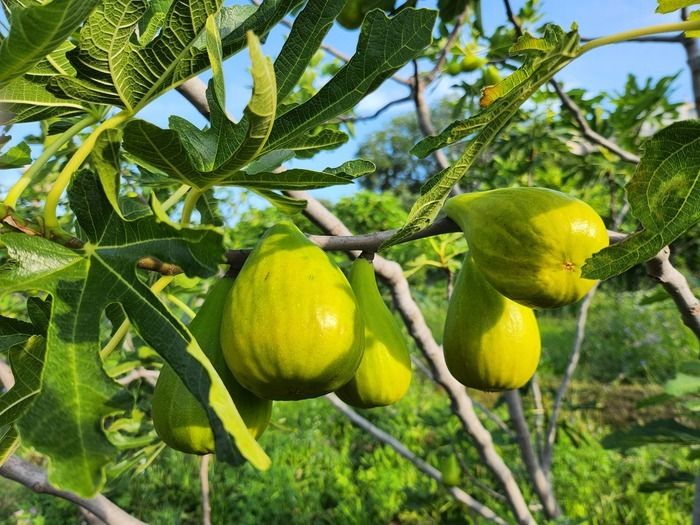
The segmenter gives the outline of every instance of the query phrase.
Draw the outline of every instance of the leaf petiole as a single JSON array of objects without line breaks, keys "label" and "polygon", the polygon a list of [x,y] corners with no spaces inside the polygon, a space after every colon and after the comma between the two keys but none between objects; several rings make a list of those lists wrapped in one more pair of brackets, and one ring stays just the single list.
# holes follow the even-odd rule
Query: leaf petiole
[{"label": "leaf petiole", "polygon": [[33,180],[36,174],[40,171],[59,149],[82,130],[98,121],[98,116],[90,113],[67,130],[62,133],[46,146],[41,154],[21,176],[17,181],[10,189],[4,201],[4,205],[9,208],[16,208],[16,204],[19,198]]},{"label": "leaf petiole", "polygon": [[[131,322],[128,320],[124,320],[105,346],[100,351],[100,356],[103,361],[119,346],[131,327]],[[156,294],[160,292],[171,283],[175,276],[163,276],[156,281],[151,287],[151,291]]]},{"label": "leaf petiole", "polygon": [[123,111],[108,119],[96,128],[84,141],[61,171],[58,176],[47,195],[44,208],[44,221],[46,232],[55,232],[60,230],[57,215],[57,211],[58,203],[65,189],[69,184],[73,174],[77,171],[93,150],[97,140],[101,133],[109,129],[116,128],[127,120],[132,116],[131,112]]}]

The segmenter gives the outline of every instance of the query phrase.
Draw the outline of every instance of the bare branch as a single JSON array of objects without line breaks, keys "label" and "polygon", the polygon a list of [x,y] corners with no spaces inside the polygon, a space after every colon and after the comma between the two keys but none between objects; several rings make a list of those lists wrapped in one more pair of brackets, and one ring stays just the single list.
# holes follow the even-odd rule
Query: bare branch
[{"label": "bare branch", "polygon": [[506,11],[506,15],[509,21],[513,26],[517,36],[522,36],[523,32],[520,23],[515,16],[511,6],[509,0],[504,0],[504,6]]},{"label": "bare branch", "polygon": [[71,502],[87,510],[109,525],[144,525],[144,523],[129,514],[101,494],[89,499],[80,497],[72,493],[55,488],[48,482],[46,474],[43,470],[15,456],[11,456],[5,463],[0,466],[0,475],[6,478],[17,482],[37,493],[43,493],[59,497]]},{"label": "bare branch", "polygon": [[458,38],[471,6],[469,2],[465,2],[465,9],[459,14],[455,20],[454,26],[447,40],[438,57],[432,70],[423,77],[424,84],[427,85],[431,83],[435,79],[442,69],[445,63],[448,52],[452,47]]},{"label": "bare branch", "polygon": [[210,116],[210,112],[208,102],[206,98],[206,86],[202,80],[197,77],[194,77],[187,80],[175,89],[196,108],[202,115],[208,119]]},{"label": "bare branch", "polygon": [[582,111],[578,106],[561,87],[557,81],[553,79],[548,83],[554,88],[564,107],[572,114],[584,137],[590,141],[604,147],[625,161],[636,164],[640,162],[640,157],[637,155],[628,151],[621,147],[616,143],[599,134],[590,127]]},{"label": "bare branch", "polygon": [[651,278],[657,281],[667,291],[674,301],[681,314],[684,323],[695,335],[700,341],[700,303],[694,294],[686,279],[670,262],[670,247],[665,247],[652,260],[648,261],[646,266],[648,274]]},{"label": "bare branch", "polygon": [[358,122],[372,120],[376,118],[392,107],[396,105],[411,101],[413,96],[410,94],[406,96],[399,99],[392,100],[381,107],[373,113],[369,115],[358,116],[340,117],[338,120],[341,122]]},{"label": "bare branch", "polygon": [[[430,111],[424,97],[424,88],[426,84],[419,76],[417,62],[414,61],[415,74],[414,75],[415,86],[413,90],[414,101],[418,123],[422,133],[426,136],[431,136],[437,134],[431,118]],[[449,160],[442,150],[439,149],[432,153],[440,169],[445,171],[449,166]]]},{"label": "bare branch", "polygon": [[[391,448],[410,462],[419,470],[442,484],[442,475],[440,471],[420,458],[408,449],[405,445],[389,434],[380,429],[354,411],[334,394],[327,394],[326,398],[334,407],[342,413],[356,426],[360,428]],[[506,521],[501,518],[488,507],[477,500],[460,488],[444,486],[445,490],[453,497],[474,513],[500,525],[506,525]]]},{"label": "bare branch", "polygon": [[532,484],[543,506],[547,519],[554,519],[561,515],[561,510],[558,505],[550,479],[543,469],[534,450],[527,422],[524,415],[522,399],[518,390],[512,390],[504,394],[507,403],[511,421],[516,431],[517,441]]},{"label": "bare branch", "polygon": [[579,308],[579,312],[577,318],[577,326],[575,340],[568,361],[567,368],[557,391],[554,403],[549,420],[542,451],[542,466],[546,473],[550,473],[551,469],[553,450],[556,434],[558,416],[562,406],[564,398],[579,360],[582,346],[585,335],[585,330],[588,312],[593,298],[597,289],[598,283],[586,295]]},{"label": "bare branch", "polygon": [[536,372],[530,383],[530,387],[532,392],[533,400],[535,407],[535,445],[537,449],[538,458],[541,458],[544,434],[544,420],[545,412],[539,378],[539,376]]},{"label": "bare branch", "polygon": [[15,382],[11,367],[4,360],[0,359],[0,387],[3,387],[6,391],[13,387]]},{"label": "bare branch", "polygon": [[138,380],[143,380],[153,386],[155,386],[159,373],[157,370],[150,370],[143,367],[139,367],[134,369],[127,374],[117,380],[118,383],[124,386],[128,385]]},{"label": "bare branch", "polygon": [[209,478],[209,467],[211,458],[211,454],[206,454],[200,458],[200,469],[199,473],[201,492],[202,516],[202,525],[211,525],[211,512]]}]

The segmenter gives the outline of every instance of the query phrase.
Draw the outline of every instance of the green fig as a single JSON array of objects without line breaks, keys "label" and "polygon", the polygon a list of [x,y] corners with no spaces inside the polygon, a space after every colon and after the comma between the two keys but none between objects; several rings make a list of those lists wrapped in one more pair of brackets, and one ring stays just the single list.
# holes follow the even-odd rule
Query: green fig
[{"label": "green fig", "polygon": [[359,28],[361,25],[365,14],[362,8],[361,1],[359,0],[347,0],[343,8],[337,18],[338,23],[343,27],[347,29],[352,30]]},{"label": "green fig", "polygon": [[540,356],[541,344],[538,326],[533,310],[504,297],[489,284],[468,253],[458,274],[448,308],[443,339],[444,356],[449,370],[456,379],[466,386],[487,391],[511,390],[523,386],[534,375]]},{"label": "green fig", "polygon": [[[164,364],[156,384],[153,398],[152,415],[156,432],[169,447],[188,453],[201,455],[215,452],[214,438],[206,412],[169,365]],[[220,347],[219,332],[223,308],[233,283],[232,279],[224,278],[217,281],[211,288],[204,302],[189,327],[191,332],[223,381],[248,429],[256,439],[263,433],[270,419],[272,402],[259,398],[245,389],[237,382],[228,369]]]},{"label": "green fig", "polygon": [[442,480],[443,484],[449,487],[457,486],[459,484],[462,474],[462,470],[457,458],[454,454],[450,454],[447,456],[443,457],[440,463],[440,469],[442,476]]},{"label": "green fig", "polygon": [[483,80],[485,85],[496,85],[503,79],[498,69],[494,65],[490,65],[486,67],[483,73]]},{"label": "green fig", "polygon": [[352,378],[362,358],[364,347],[364,325],[352,288],[340,269],[325,252],[306,238],[292,222],[284,222],[268,229],[245,262],[227,300],[222,318],[221,341],[226,362],[236,378],[246,388],[264,399],[292,400],[316,397],[338,389]]},{"label": "green fig", "polygon": [[460,62],[460,67],[462,72],[471,72],[481,67],[486,63],[486,59],[470,52],[469,54],[464,55]]},{"label": "green fig", "polygon": [[508,298],[529,307],[550,308],[570,304],[582,298],[597,281],[582,278],[581,268],[589,257],[609,244],[607,230],[600,216],[587,204],[575,198],[550,189],[530,187],[500,189],[459,195],[448,200],[445,206],[445,213],[461,227],[474,260],[492,286]]},{"label": "green fig", "polygon": [[364,320],[365,332],[365,345],[364,356],[352,380],[336,392],[343,401],[358,408],[369,408],[388,405],[398,402],[405,394],[411,382],[411,363],[408,347],[397,322],[384,302],[378,289],[372,263],[361,257],[353,262],[350,273],[349,280],[356,297]]}]

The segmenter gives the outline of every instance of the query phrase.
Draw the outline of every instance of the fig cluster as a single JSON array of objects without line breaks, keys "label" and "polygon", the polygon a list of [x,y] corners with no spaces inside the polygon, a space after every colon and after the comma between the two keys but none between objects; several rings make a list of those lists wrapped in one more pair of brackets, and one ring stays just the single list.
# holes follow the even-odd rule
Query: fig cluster
[{"label": "fig cluster", "polygon": [[[411,364],[408,347],[398,323],[382,299],[371,262],[361,257],[354,261],[347,278],[330,256],[306,237],[292,222],[281,222],[267,231],[252,251],[235,280],[222,278],[213,286],[189,328],[221,378],[249,431],[258,439],[269,422],[273,401],[307,399],[334,392],[347,403],[362,409],[396,404],[405,394],[411,381]],[[469,248],[449,301],[443,339],[445,360],[452,375],[465,386],[490,391],[516,389],[528,382],[537,368],[541,349],[539,330],[533,308],[556,308],[579,300],[595,283],[581,276],[581,268],[588,257],[608,245],[607,231],[600,217],[586,203],[555,191],[539,188],[509,188],[456,196],[446,203],[445,213],[462,228]],[[165,364],[155,389],[152,414],[156,431],[167,445],[190,454],[214,453],[214,438],[205,412],[171,368]]]},{"label": "fig cluster", "polygon": [[593,287],[595,281],[583,278],[580,270],[588,258],[608,245],[607,231],[601,217],[586,203],[557,191],[530,187],[526,188],[508,188],[460,195],[446,201],[445,213],[463,229],[469,249],[457,278],[446,318],[443,346],[446,362],[452,375],[466,386],[493,391],[519,388],[528,382],[536,370],[541,348],[539,331],[533,308],[554,308],[577,302]]},{"label": "fig cluster", "polygon": [[[400,327],[381,297],[371,262],[363,258],[353,261],[348,280],[333,260],[290,222],[283,222],[269,229],[248,257],[235,280],[223,279],[213,286],[190,328],[229,390],[233,401],[251,433],[258,439],[269,422],[272,400],[297,400],[316,397],[335,391],[346,403],[359,408],[386,406],[398,402],[407,391],[411,380],[411,365],[408,348]],[[166,444],[187,453],[204,454],[214,452],[214,439],[204,410],[167,364],[156,385],[153,404],[153,418],[156,430]]]}]

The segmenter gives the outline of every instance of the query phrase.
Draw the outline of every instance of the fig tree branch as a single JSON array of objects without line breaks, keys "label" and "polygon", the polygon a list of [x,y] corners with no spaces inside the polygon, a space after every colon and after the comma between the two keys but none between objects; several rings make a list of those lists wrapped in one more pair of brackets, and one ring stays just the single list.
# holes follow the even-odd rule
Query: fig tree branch
[{"label": "fig tree branch", "polygon": [[[326,398],[333,406],[347,417],[354,425],[368,433],[381,442],[387,445],[410,462],[419,470],[438,482],[442,484],[442,473],[437,469],[423,460],[412,452],[402,443],[389,434],[380,429],[354,411],[334,394],[327,394]],[[487,506],[481,503],[460,488],[444,486],[444,490],[474,513],[499,525],[506,525],[506,522]]]},{"label": "fig tree branch", "polygon": [[458,39],[463,25],[469,13],[471,6],[469,2],[465,2],[465,7],[459,15],[455,19],[454,26],[438,56],[434,66],[423,78],[424,84],[427,85],[431,83],[438,76],[446,61],[447,55],[454,44]]},{"label": "fig tree branch", "polygon": [[550,477],[543,468],[533,448],[533,442],[524,413],[522,400],[518,390],[512,390],[504,394],[508,408],[511,422],[514,428],[518,445],[524,462],[529,474],[530,480],[543,506],[545,514],[548,519],[554,519],[561,516],[561,510],[555,497]]},{"label": "fig tree branch", "polygon": [[57,489],[48,482],[46,473],[40,468],[16,456],[11,456],[0,467],[0,475],[6,478],[17,482],[35,492],[56,496],[71,502],[87,510],[98,517],[108,525],[144,525],[144,523],[129,514],[102,495],[98,495],[92,498],[82,498],[70,492]]}]

